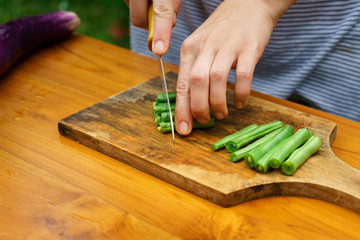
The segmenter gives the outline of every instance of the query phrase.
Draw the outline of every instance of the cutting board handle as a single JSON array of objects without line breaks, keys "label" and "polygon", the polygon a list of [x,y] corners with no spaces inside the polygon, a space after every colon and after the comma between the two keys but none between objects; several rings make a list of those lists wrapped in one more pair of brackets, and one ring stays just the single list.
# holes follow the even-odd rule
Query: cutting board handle
[{"label": "cutting board handle", "polygon": [[329,146],[324,147],[323,160],[319,166],[322,170],[318,172],[317,177],[315,174],[313,181],[309,182],[313,184],[309,189],[308,194],[313,197],[331,202],[343,206],[356,212],[360,213],[360,172],[344,162],[335,155]]},{"label": "cutting board handle", "polygon": [[[313,198],[330,202],[344,207],[354,211],[360,214],[360,172],[356,169],[345,163],[334,154],[330,146],[336,135],[336,124],[328,135],[329,141],[323,141],[319,152],[314,155],[304,164],[297,170],[293,176],[286,176],[277,172],[275,178],[270,178],[265,182],[256,181],[256,183],[248,188],[239,191],[228,196],[227,206],[231,206],[239,203],[261,198],[276,196],[293,196]],[[273,182],[272,179],[278,179]]]}]

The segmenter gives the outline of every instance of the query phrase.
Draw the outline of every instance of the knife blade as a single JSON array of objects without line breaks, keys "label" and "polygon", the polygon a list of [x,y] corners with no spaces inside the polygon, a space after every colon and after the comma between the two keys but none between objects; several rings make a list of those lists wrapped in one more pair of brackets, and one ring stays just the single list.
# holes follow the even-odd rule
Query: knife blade
[{"label": "knife blade", "polygon": [[[173,143],[175,146],[175,135],[174,124],[171,110],[169,97],[167,87],[167,83],[163,64],[162,57],[161,55],[158,55],[158,59],[160,72],[160,77],[162,78],[163,82],[163,86],[166,98],[166,100],[170,117],[170,122],[172,134]],[[148,15],[148,22],[149,32],[147,42],[148,48],[151,52],[152,50],[152,44],[154,29],[154,24],[153,7],[153,3],[149,4]]]}]

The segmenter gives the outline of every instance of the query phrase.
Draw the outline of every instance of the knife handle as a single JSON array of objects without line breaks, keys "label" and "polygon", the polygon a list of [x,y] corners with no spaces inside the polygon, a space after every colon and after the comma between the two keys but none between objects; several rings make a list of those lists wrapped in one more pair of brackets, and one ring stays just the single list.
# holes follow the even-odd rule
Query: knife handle
[{"label": "knife handle", "polygon": [[153,4],[152,2],[149,6],[148,11],[148,37],[147,42],[148,48],[151,52],[152,50],[152,44],[154,29],[154,19],[153,8]]}]

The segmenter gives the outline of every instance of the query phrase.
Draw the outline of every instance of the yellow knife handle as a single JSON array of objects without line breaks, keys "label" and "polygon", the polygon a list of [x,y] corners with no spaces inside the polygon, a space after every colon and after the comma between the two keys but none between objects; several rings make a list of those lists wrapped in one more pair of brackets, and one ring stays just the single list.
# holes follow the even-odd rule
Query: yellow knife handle
[{"label": "yellow knife handle", "polygon": [[148,37],[147,42],[148,48],[151,52],[152,50],[152,43],[154,31],[154,18],[153,9],[153,5],[152,2],[149,6],[148,11]]}]

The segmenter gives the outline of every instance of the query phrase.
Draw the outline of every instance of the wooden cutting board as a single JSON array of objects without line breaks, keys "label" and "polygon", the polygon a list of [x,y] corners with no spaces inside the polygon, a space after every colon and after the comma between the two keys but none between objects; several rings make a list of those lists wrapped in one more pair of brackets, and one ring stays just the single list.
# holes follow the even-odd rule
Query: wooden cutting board
[{"label": "wooden cutting board", "polygon": [[[260,99],[251,96],[248,106],[240,111],[232,106],[233,90],[228,90],[228,95],[229,116],[223,120],[217,120],[215,127],[208,129],[195,129],[190,136],[184,137],[176,134],[176,145],[173,146],[171,134],[163,134],[157,131],[152,112],[152,104],[158,93],[163,91],[162,80],[158,77],[145,82],[111,97],[61,120],[58,125],[61,134],[71,139],[175,185],[215,203],[225,207],[229,207],[250,200],[272,196],[299,196],[319,199],[335,203],[360,213],[360,172],[343,162],[333,154],[330,145],[336,135],[336,124],[330,121]],[[318,153],[310,158],[307,162],[300,167],[293,176],[287,176],[281,173],[280,169],[270,171],[266,174],[261,174],[247,167],[243,160],[235,164],[228,159],[229,154],[226,150],[212,151],[211,144],[222,138],[251,124],[262,124],[277,120],[281,120],[285,124],[292,126],[295,131],[300,128],[306,127],[322,139],[322,145]],[[169,91],[175,91],[177,77],[176,73],[168,72],[167,77]]]}]

